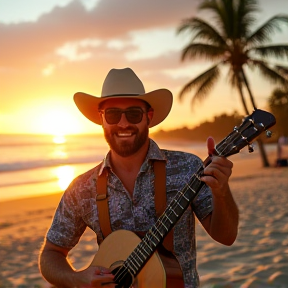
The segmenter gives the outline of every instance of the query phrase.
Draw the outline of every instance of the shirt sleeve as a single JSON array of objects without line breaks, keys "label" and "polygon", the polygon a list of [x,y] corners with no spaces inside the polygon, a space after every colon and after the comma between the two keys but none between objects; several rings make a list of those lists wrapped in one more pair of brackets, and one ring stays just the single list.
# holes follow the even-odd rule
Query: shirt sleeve
[{"label": "shirt sleeve", "polygon": [[[210,188],[204,183],[194,200],[192,201],[191,205],[194,212],[196,216],[200,221],[202,220],[210,214],[213,210],[212,192]],[[195,173],[198,169],[199,167],[203,165],[202,161],[199,157],[194,155],[194,161],[190,161],[194,164],[195,170],[192,172]]]},{"label": "shirt sleeve", "polygon": [[50,228],[48,231],[46,236],[48,240],[56,245],[70,249],[72,249],[78,242],[81,236],[84,232],[86,228],[86,225],[82,218],[81,213],[79,206],[78,200],[75,194],[73,187],[69,187],[64,193],[56,211]]},{"label": "shirt sleeve", "polygon": [[200,221],[204,219],[206,217],[213,211],[213,207],[212,194],[211,190],[205,183],[200,190],[198,194],[191,204],[194,212],[197,217]]},{"label": "shirt sleeve", "polygon": [[[202,160],[197,156],[193,154],[189,153],[181,152],[169,152],[167,157],[169,160],[167,164],[168,186],[173,191],[181,189],[188,183],[196,172],[203,164]],[[212,212],[213,208],[212,203],[212,192],[210,188],[204,183],[198,194],[192,202],[191,205],[193,211],[196,216],[200,221],[204,219],[208,214]]]}]

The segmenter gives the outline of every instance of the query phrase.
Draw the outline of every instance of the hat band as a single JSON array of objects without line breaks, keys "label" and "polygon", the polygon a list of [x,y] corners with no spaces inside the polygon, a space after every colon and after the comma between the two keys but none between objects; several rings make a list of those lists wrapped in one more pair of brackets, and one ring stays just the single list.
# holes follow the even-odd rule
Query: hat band
[{"label": "hat band", "polygon": [[107,97],[122,96],[137,96],[142,94],[130,94],[126,93],[124,94],[114,94],[106,95],[102,95],[101,98]]}]

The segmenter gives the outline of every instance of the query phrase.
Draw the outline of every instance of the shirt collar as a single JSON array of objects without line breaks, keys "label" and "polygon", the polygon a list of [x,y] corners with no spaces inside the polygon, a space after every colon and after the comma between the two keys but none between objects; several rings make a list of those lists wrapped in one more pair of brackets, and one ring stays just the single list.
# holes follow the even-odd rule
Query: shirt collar
[{"label": "shirt collar", "polygon": [[150,143],[146,159],[149,160],[165,160],[166,162],[166,158],[164,154],[155,142],[151,139],[150,138]]},{"label": "shirt collar", "polygon": [[[167,160],[164,154],[155,142],[151,139],[149,139],[149,147],[147,155],[141,167],[140,172],[146,172],[150,163],[156,160],[161,161],[165,161]],[[107,169],[111,169],[110,152],[111,151],[109,151],[104,158],[101,164],[101,166],[99,171],[99,175],[101,175],[102,174],[104,169],[107,168]]]},{"label": "shirt collar", "polygon": [[150,138],[150,143],[148,151],[146,158],[143,163],[140,169],[140,172],[146,172],[148,169],[150,164],[151,165],[152,165],[154,161],[166,161],[166,158],[164,154],[155,142],[151,139]]}]

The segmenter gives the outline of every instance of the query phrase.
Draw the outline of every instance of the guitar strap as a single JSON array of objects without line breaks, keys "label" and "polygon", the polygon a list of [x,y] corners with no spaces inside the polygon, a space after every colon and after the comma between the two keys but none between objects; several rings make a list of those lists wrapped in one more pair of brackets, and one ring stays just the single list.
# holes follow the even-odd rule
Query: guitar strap
[{"label": "guitar strap", "polygon": [[[158,218],[162,215],[166,208],[167,203],[166,190],[166,163],[167,162],[158,160],[153,162],[154,174],[155,174],[154,185],[154,190],[155,192],[154,197],[156,214]],[[174,228],[172,228],[172,229],[165,237],[163,241],[163,245],[167,250],[172,252],[174,251],[173,238],[173,232]]]},{"label": "guitar strap", "polygon": [[98,214],[100,226],[104,238],[106,238],[112,231],[110,221],[107,192],[107,183],[108,173],[107,169],[104,168],[101,175],[99,175],[97,182],[97,194],[96,201],[98,209]]},{"label": "guitar strap", "polygon": [[[107,192],[107,184],[108,172],[105,167],[101,175],[99,175],[97,182],[97,194],[96,201],[98,209],[100,226],[104,239],[112,232],[109,212]],[[165,210],[167,204],[166,203],[166,165],[165,161],[157,160],[153,162],[153,166],[155,175],[154,184],[155,194],[154,198],[155,204],[155,208],[157,217],[160,217]],[[168,250],[172,252],[174,251],[173,238],[173,228],[166,236],[163,241],[163,246]]]}]

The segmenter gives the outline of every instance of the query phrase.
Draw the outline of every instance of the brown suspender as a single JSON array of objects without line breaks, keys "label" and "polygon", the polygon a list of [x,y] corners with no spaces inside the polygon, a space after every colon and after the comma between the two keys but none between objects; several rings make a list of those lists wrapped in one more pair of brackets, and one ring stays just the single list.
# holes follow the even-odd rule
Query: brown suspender
[{"label": "brown suspender", "polygon": [[[104,169],[101,175],[99,175],[97,182],[97,198],[96,198],[99,216],[100,227],[104,237],[105,238],[112,232],[109,212],[107,192],[107,181],[108,173],[106,169]],[[166,206],[166,165],[165,161],[154,161],[154,169],[155,177],[154,184],[155,194],[154,198],[155,204],[155,208],[157,217],[160,217],[165,210]],[[173,228],[164,239],[163,244],[166,249],[170,251],[174,251],[173,246]]]},{"label": "brown suspender", "polygon": [[[156,214],[158,218],[162,215],[166,208],[167,203],[166,194],[166,162],[164,161],[154,161],[154,172],[155,176],[154,185],[155,195],[154,197]],[[163,245],[166,249],[170,251],[174,251],[173,238],[173,228],[166,236],[163,241]]]},{"label": "brown suspender", "polygon": [[161,216],[164,211],[166,207],[166,165],[165,161],[154,161],[153,164],[154,172],[155,176],[154,183],[155,196],[154,197],[156,214],[158,218]]},{"label": "brown suspender", "polygon": [[103,237],[106,238],[112,231],[110,221],[107,192],[107,183],[108,173],[105,167],[101,175],[99,175],[97,182],[97,194],[96,201],[98,210],[100,227],[103,234]]}]

